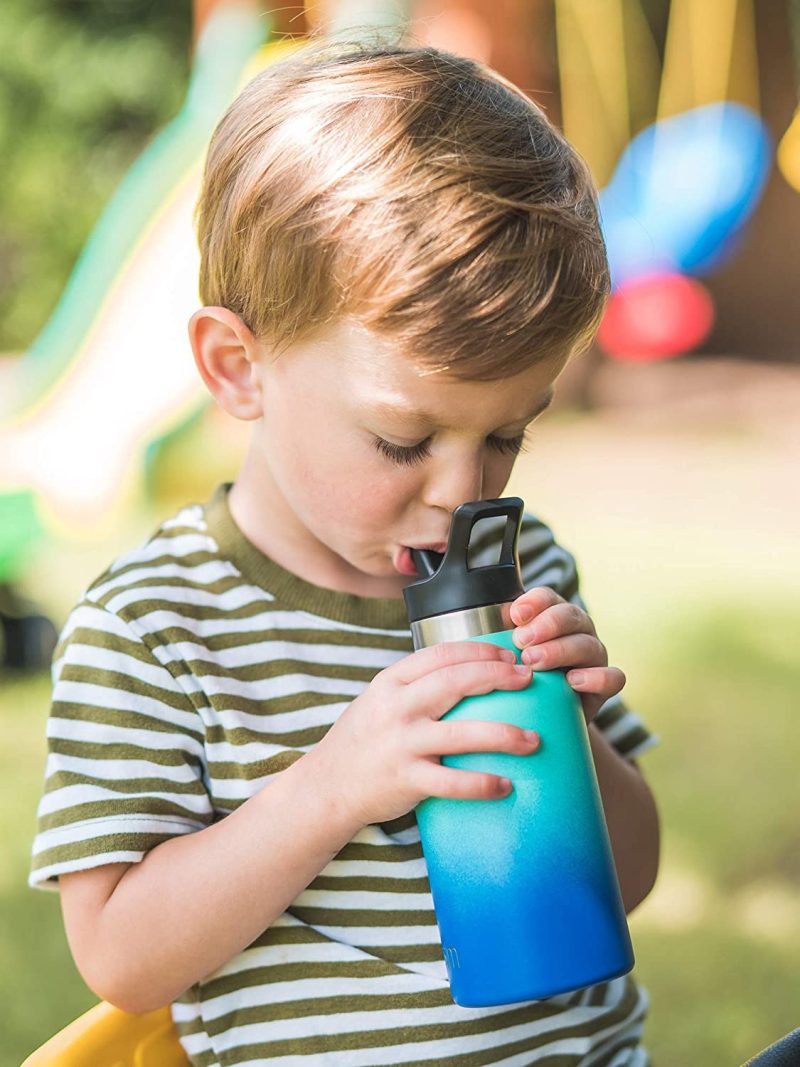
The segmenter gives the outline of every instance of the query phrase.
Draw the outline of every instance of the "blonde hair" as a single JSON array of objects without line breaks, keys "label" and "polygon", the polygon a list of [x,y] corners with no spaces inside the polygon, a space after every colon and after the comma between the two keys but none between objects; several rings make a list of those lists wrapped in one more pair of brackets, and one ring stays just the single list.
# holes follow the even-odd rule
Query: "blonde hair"
[{"label": "blonde hair", "polygon": [[200,293],[203,304],[226,306],[277,353],[343,315],[396,343],[418,366],[472,380],[492,380],[519,373],[539,360],[586,349],[599,325],[610,290],[608,262],[598,218],[596,190],[586,164],[533,101],[494,70],[436,48],[323,40],[309,44],[255,76],[223,115],[210,142],[196,218],[201,257]]}]

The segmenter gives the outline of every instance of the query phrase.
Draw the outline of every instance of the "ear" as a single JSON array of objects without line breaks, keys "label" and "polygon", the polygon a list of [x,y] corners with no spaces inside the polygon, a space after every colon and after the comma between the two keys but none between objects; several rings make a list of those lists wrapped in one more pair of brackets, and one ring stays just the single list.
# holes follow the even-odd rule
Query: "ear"
[{"label": "ear", "polygon": [[228,309],[221,307],[203,307],[193,314],[188,325],[189,338],[197,368],[205,384],[215,399],[226,412],[239,420],[253,420],[261,417],[263,409],[257,362],[258,347],[253,334],[242,320]]}]

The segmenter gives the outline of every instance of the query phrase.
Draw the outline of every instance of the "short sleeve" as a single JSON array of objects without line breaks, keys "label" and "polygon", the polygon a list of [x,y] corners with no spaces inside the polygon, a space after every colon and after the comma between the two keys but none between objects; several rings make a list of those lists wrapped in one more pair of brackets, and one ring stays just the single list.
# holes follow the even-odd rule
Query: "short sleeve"
[{"label": "short sleeve", "polygon": [[[551,530],[543,522],[525,512],[520,533],[519,546],[520,564],[525,590],[546,584],[566,599],[587,610],[580,592],[578,571],[575,559],[571,553],[556,542]],[[593,722],[609,742],[625,759],[634,760],[659,742],[660,738],[646,727],[641,717],[629,708],[619,694],[603,703]]]},{"label": "short sleeve", "polygon": [[204,782],[203,721],[176,679],[123,618],[86,599],[73,609],[62,631],[53,657],[51,706],[47,724],[47,755],[44,790],[37,812],[37,831],[33,845],[29,886],[56,890],[59,874],[117,862],[137,862],[156,845],[169,838],[201,829],[213,822],[213,807]]}]

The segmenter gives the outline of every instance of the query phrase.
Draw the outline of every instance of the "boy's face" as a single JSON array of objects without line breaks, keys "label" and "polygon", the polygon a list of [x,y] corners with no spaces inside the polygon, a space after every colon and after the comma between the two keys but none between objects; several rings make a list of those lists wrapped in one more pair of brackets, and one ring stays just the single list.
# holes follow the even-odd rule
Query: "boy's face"
[{"label": "boy's face", "polygon": [[[445,377],[446,372],[427,373],[392,345],[349,320],[341,320],[310,339],[297,344],[275,360],[257,343],[249,361],[253,394],[257,397],[257,419],[247,459],[230,495],[231,512],[250,540],[283,566],[315,584],[368,596],[397,597],[416,576],[405,546],[443,548],[448,538],[452,512],[461,502],[502,496],[515,460],[514,449],[529,422],[548,405],[552,384],[567,360],[542,362],[511,378],[490,382],[467,382]],[[390,457],[376,439],[389,442],[389,450],[420,448]]]}]

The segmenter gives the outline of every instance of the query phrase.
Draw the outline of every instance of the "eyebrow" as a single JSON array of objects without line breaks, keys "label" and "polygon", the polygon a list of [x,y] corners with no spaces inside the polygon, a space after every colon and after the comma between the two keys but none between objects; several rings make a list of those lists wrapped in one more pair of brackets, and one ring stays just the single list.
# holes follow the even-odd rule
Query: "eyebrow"
[{"label": "eyebrow", "polygon": [[[386,402],[378,402],[373,405],[373,412],[378,415],[398,415],[419,422],[435,423],[435,417],[428,412],[401,404],[394,404]],[[554,397],[554,389],[550,386],[540,399],[531,412],[523,416],[520,422],[530,422],[550,406]]]}]

